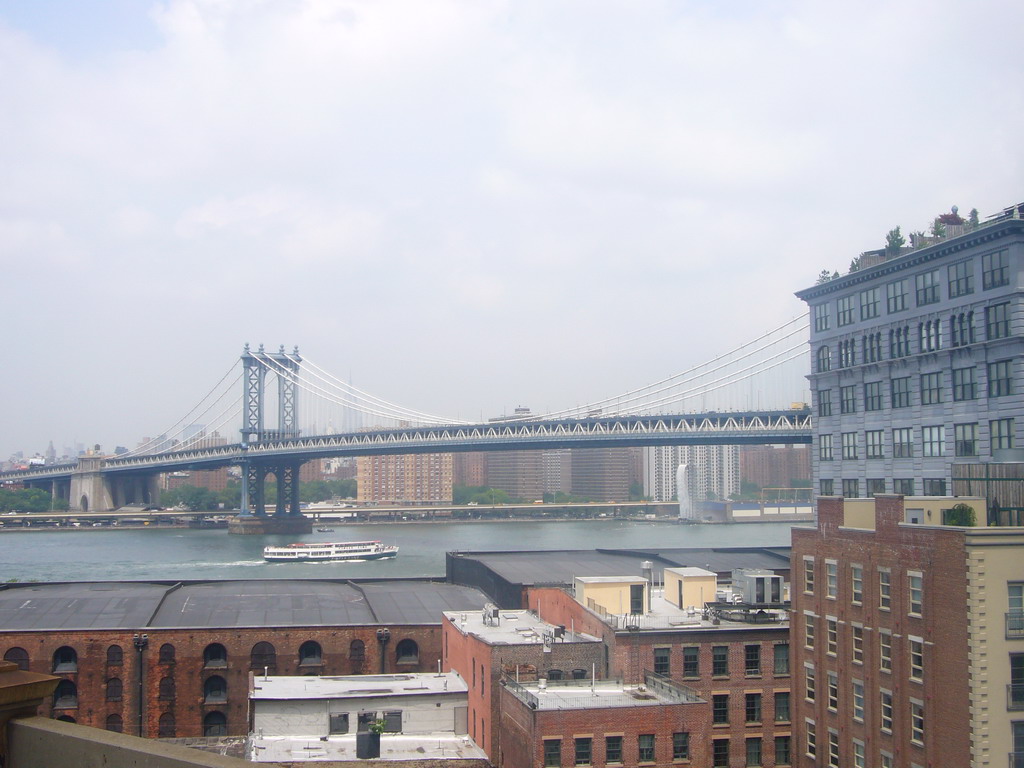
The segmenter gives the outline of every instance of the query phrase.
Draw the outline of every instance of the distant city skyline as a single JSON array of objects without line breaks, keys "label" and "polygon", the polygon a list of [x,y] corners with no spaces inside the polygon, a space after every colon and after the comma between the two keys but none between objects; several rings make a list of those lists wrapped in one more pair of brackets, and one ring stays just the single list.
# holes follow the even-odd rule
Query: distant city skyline
[{"label": "distant city skyline", "polygon": [[862,251],[883,247],[888,229],[923,230],[951,205],[986,216],[1019,200],[1023,156],[1016,130],[1024,111],[1015,94],[1021,71],[1015,36],[1024,19],[1020,5],[985,1],[971,10],[913,1],[858,7],[718,5],[408,2],[355,5],[164,0],[148,3],[49,0],[0,6],[0,46],[8,66],[0,87],[4,186],[0,194],[0,262],[4,267],[9,373],[0,384],[4,413],[0,458],[79,444],[107,449],[167,430],[237,358],[244,343],[297,346],[334,374],[392,402],[461,420],[482,420],[527,403],[537,414],[609,397],[706,361],[804,312],[793,292],[811,286],[821,270],[842,271]]}]

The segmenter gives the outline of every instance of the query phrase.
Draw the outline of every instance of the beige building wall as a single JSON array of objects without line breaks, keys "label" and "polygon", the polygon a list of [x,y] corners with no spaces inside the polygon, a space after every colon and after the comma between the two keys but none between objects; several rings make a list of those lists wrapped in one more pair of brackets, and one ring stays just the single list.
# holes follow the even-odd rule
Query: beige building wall
[{"label": "beige building wall", "polygon": [[664,568],[664,598],[678,608],[684,610],[690,607],[703,608],[705,601],[715,601],[717,586],[717,575],[713,572],[694,567]]},{"label": "beige building wall", "polygon": [[357,497],[360,502],[370,502],[390,504],[412,504],[433,502],[450,503],[452,499],[453,460],[451,454],[417,454],[411,455],[377,456],[359,457],[357,461]]},{"label": "beige building wall", "polygon": [[648,599],[648,586],[646,580],[639,577],[635,578],[625,577],[620,579],[609,577],[576,577],[575,582],[575,596],[577,601],[589,608],[599,608],[610,614],[630,614],[630,587],[634,585],[644,585],[643,602],[645,607]]}]

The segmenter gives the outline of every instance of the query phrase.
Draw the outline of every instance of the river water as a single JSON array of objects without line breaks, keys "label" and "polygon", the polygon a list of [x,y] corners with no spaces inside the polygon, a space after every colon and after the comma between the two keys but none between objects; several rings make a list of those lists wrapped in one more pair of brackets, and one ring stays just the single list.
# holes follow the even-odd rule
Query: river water
[{"label": "river water", "polygon": [[[445,552],[455,550],[520,550],[673,547],[754,546],[789,546],[790,526],[778,523],[753,523],[686,526],[667,522],[611,520],[535,522],[466,522],[371,524],[336,524],[333,533],[315,533],[304,536],[230,536],[226,530],[154,529],[104,529],[0,532],[0,581],[184,580],[207,579],[438,577],[445,573]],[[346,541],[376,539],[401,547],[397,559],[356,563],[266,563],[262,557],[262,546],[287,544],[296,541]]]}]

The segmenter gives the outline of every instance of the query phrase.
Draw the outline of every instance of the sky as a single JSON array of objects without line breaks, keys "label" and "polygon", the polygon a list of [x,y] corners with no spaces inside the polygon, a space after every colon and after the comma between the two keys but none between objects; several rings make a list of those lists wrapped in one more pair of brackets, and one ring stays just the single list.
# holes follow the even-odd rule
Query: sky
[{"label": "sky", "polygon": [[74,444],[131,445],[174,424],[235,364],[245,343],[296,346],[317,365],[373,394],[421,411],[470,420],[508,413],[520,405],[546,412],[612,396],[703,362],[803,313],[793,293],[812,284],[822,268],[844,271],[859,252],[883,246],[888,229],[922,230],[953,205],[986,216],[1023,199],[1022,3],[901,0],[882,2],[507,0],[0,0],[0,235],[6,363],[0,382],[0,457]]}]

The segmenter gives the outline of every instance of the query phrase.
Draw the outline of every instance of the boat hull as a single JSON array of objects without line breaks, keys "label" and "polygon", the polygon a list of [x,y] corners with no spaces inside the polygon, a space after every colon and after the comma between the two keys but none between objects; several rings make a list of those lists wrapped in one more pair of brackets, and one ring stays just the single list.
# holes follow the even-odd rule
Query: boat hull
[{"label": "boat hull", "polygon": [[264,547],[264,559],[269,562],[330,562],[349,561],[353,562],[373,560],[391,559],[397,556],[398,547],[375,542],[322,543],[296,544],[284,547]]}]

